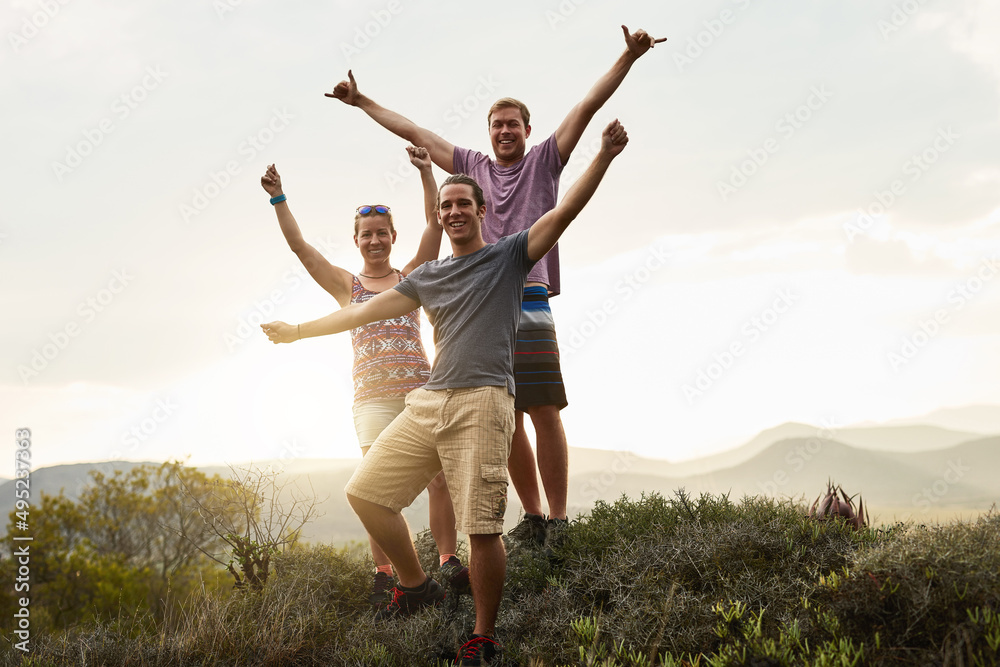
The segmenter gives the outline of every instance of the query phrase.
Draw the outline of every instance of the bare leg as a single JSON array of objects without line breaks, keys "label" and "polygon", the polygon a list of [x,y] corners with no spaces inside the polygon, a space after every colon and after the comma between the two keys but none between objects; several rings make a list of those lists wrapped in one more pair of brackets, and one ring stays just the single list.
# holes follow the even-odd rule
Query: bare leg
[{"label": "bare leg", "polygon": [[488,534],[486,535],[469,535],[471,547],[470,571],[472,590],[476,614],[474,634],[493,637],[500,603],[502,598],[506,569],[506,555],[500,534]]},{"label": "bare leg", "polygon": [[456,554],[457,540],[456,522],[453,505],[445,477],[443,472],[439,472],[427,487],[428,494],[429,516],[430,529],[435,541],[439,554]]},{"label": "bare leg", "polygon": [[537,437],[536,445],[538,466],[548,505],[550,518],[567,519],[568,471],[568,446],[559,411],[556,406],[535,406],[528,409]]},{"label": "bare leg", "polygon": [[408,525],[403,515],[388,508],[357,497],[347,493],[348,501],[359,517],[371,537],[382,549],[393,565],[400,585],[410,588],[420,587],[427,578],[420,565],[410,534]]},{"label": "bare leg", "polygon": [[515,411],[515,430],[512,438],[510,454],[508,460],[508,469],[511,482],[525,512],[540,515],[544,515],[541,504],[535,458],[523,423],[524,413],[520,411]]},{"label": "bare leg", "polygon": [[[390,561],[376,541],[375,541],[370,534],[368,536],[370,547],[374,562],[377,567],[380,566],[389,565]],[[366,456],[371,447],[362,447],[362,456]]]}]

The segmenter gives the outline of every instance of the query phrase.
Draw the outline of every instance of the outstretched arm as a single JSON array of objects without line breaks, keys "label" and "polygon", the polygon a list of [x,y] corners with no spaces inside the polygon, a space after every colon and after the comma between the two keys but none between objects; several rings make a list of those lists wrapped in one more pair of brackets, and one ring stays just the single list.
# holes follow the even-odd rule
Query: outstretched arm
[{"label": "outstretched arm", "polygon": [[596,113],[619,87],[635,61],[656,44],[663,42],[666,38],[655,39],[642,29],[630,34],[626,26],[622,25],[626,45],[626,49],[608,72],[599,79],[580,103],[573,107],[555,132],[557,146],[562,163],[566,164],[590,121]]},{"label": "outstretched arm", "polygon": [[425,262],[437,258],[440,251],[442,228],[438,223],[436,213],[437,186],[433,174],[430,156],[426,148],[409,146],[407,150],[411,162],[420,172],[423,189],[425,217],[425,226],[416,255],[402,270],[404,276]]},{"label": "outstretched arm", "polygon": [[[348,271],[330,264],[322,254],[304,240],[303,236],[286,200],[278,203],[274,207],[281,230],[291,250],[296,254],[303,265],[318,284],[329,293],[343,306],[350,302],[352,277]],[[280,176],[273,163],[267,169],[261,180],[262,187],[273,197],[283,194]]]},{"label": "outstretched arm", "polygon": [[556,207],[541,217],[529,228],[527,249],[529,258],[536,261],[546,254],[556,243],[569,225],[578,215],[593,195],[612,161],[624,148],[628,141],[627,133],[617,119],[609,124],[602,133],[602,144],[597,156],[581,177],[576,181]]},{"label": "outstretched arm", "polygon": [[417,125],[400,114],[384,108],[358,91],[357,85],[351,70],[348,70],[348,80],[342,81],[335,86],[332,93],[325,93],[325,96],[341,100],[346,104],[360,108],[381,126],[414,145],[427,148],[434,163],[447,172],[453,174],[453,161],[454,145],[433,132]]},{"label": "outstretched arm", "polygon": [[376,321],[400,317],[418,308],[419,304],[394,289],[390,289],[376,295],[366,302],[351,304],[322,318],[309,322],[293,325],[278,321],[262,324],[261,328],[273,343],[290,343],[305,338],[338,333]]}]

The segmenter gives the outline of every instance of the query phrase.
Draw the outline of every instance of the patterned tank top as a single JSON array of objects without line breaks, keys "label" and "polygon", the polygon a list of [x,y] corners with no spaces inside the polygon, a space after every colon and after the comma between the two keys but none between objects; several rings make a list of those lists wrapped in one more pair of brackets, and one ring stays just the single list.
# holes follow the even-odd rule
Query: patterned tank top
[{"label": "patterned tank top", "polygon": [[[425,384],[429,379],[430,367],[421,341],[419,308],[399,318],[378,321],[350,330],[354,355],[353,375],[356,403],[373,400],[403,397],[411,391]],[[379,294],[365,288],[357,276],[353,276],[351,303],[362,303]],[[397,272],[397,277],[402,281],[402,276]]]}]

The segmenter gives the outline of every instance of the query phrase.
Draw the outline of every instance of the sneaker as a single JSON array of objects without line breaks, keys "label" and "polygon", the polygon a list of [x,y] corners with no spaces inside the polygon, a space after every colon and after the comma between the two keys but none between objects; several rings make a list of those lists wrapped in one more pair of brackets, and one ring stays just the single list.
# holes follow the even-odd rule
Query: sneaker
[{"label": "sneaker", "polygon": [[568,525],[568,519],[551,518],[546,522],[544,542],[546,556],[550,559],[554,557],[556,552],[561,549],[564,542],[565,534],[565,530]]},{"label": "sneaker", "polygon": [[446,598],[446,592],[436,581],[428,577],[424,584],[416,589],[405,589],[398,585],[392,589],[392,599],[387,606],[380,608],[376,613],[376,620],[385,620],[393,618],[409,616],[415,613],[424,607],[437,606]]},{"label": "sneaker", "polygon": [[395,581],[392,576],[384,572],[376,572],[374,578],[372,587],[372,591],[368,598],[369,604],[377,606],[380,606],[388,601],[388,592],[395,586]]},{"label": "sneaker", "polygon": [[500,644],[491,638],[479,635],[472,635],[471,639],[460,647],[458,654],[453,665],[476,667],[482,665],[487,665],[500,655],[501,651]]},{"label": "sneaker", "polygon": [[544,516],[529,513],[525,513],[521,521],[508,534],[510,537],[515,539],[523,545],[538,547],[543,547],[546,536],[546,521]]},{"label": "sneaker", "polygon": [[452,588],[456,595],[467,594],[471,593],[470,581],[468,568],[462,565],[460,559],[456,556],[451,556],[445,563],[441,565],[439,570],[444,580],[448,586]]}]

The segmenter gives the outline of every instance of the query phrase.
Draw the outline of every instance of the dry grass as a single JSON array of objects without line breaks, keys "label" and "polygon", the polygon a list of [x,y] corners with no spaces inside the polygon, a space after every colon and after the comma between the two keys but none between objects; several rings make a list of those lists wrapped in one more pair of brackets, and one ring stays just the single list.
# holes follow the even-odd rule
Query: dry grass
[{"label": "dry grass", "polygon": [[[735,502],[723,496],[689,497],[680,492],[670,499],[657,495],[596,505],[589,516],[572,523],[556,559],[550,560],[539,551],[510,547],[507,585],[498,630],[509,665],[527,665],[997,665],[1000,636],[1000,519],[994,512],[975,521],[928,527],[902,524],[880,529],[851,530],[840,523],[808,520],[805,506],[756,497]],[[362,552],[312,546],[276,558],[276,571],[262,591],[195,595],[184,606],[186,613],[151,633],[134,631],[145,624],[123,621],[36,639],[29,661],[9,653],[1,665],[426,665],[451,658],[474,621],[468,596],[405,620],[376,625],[365,602],[371,565]],[[433,544],[419,535],[420,557],[434,570]]]}]

